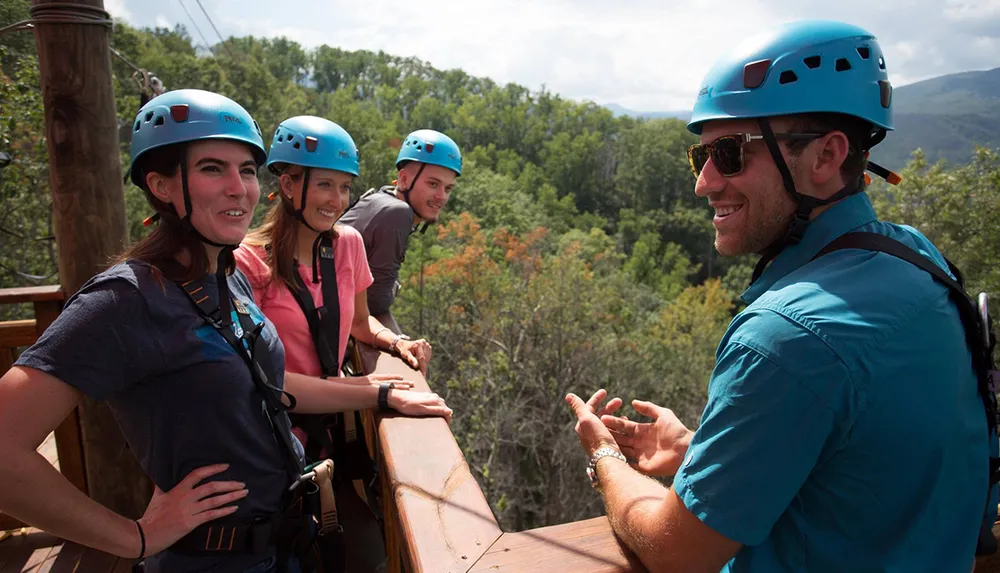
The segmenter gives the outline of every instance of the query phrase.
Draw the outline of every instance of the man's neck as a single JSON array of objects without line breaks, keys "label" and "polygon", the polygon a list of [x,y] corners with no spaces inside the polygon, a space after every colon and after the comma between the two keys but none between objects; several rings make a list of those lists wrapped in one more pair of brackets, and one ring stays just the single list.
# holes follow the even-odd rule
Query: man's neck
[{"label": "man's neck", "polygon": [[[409,204],[414,216],[414,225],[424,222],[424,219],[418,215],[412,204]],[[406,202],[406,200],[401,190],[400,190],[398,186],[395,188],[394,195],[400,200]]]}]

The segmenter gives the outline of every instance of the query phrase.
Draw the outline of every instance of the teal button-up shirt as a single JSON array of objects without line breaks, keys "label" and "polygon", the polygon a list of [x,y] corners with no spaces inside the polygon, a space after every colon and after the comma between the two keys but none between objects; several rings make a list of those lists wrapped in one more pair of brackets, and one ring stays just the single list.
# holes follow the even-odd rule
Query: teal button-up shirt
[{"label": "teal button-up shirt", "polygon": [[833,205],[811,223],[801,242],[784,250],[743,296],[749,307],[736,316],[719,345],[706,410],[673,486],[685,505],[708,526],[745,546],[727,566],[726,571],[970,571],[979,528],[987,506],[990,440],[961,321],[946,288],[921,269],[888,254],[858,250],[841,250],[811,261],[822,248],[844,233],[858,231],[881,233],[904,243],[948,269],[936,248],[914,228],[879,221],[864,192]]}]

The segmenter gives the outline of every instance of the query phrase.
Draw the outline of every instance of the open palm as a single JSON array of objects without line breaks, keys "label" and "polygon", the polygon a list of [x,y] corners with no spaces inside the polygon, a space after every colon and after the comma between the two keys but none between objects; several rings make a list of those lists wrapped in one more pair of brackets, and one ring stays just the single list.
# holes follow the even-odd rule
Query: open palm
[{"label": "open palm", "polygon": [[673,476],[678,471],[685,455],[693,433],[683,425],[672,411],[649,402],[635,400],[631,403],[639,414],[652,418],[654,422],[642,423],[631,421],[626,418],[607,415],[602,416],[602,421],[612,432],[619,446],[631,465],[644,474],[654,476]]}]

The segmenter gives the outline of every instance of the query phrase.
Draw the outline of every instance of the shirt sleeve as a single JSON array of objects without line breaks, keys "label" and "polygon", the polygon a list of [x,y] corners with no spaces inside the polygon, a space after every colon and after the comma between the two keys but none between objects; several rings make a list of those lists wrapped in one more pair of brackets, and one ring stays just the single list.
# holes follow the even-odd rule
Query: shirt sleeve
[{"label": "shirt sleeve", "polygon": [[70,300],[54,322],[48,327],[36,343],[22,353],[15,364],[46,372],[96,400],[102,401],[129,390],[132,386],[163,369],[165,362],[157,337],[150,335],[152,323],[146,302],[136,286],[123,279],[114,279],[96,283],[85,287]]},{"label": "shirt sleeve", "polygon": [[[743,323],[734,336],[724,338],[710,384],[708,404],[674,483],[675,491],[688,509],[707,525],[724,536],[747,546],[762,543],[812,471],[843,437],[842,416],[853,400],[849,373],[839,358],[815,335],[774,315]],[[787,365],[775,357],[791,357],[794,363]]]},{"label": "shirt sleeve", "polygon": [[368,262],[362,236],[355,230],[351,228],[350,235],[352,238],[350,243],[351,249],[351,256],[353,260],[353,266],[355,274],[354,281],[356,291],[355,294],[362,292],[369,288],[373,283],[374,279]]},{"label": "shirt sleeve", "polygon": [[245,245],[242,245],[233,252],[237,267],[246,278],[250,285],[254,301],[260,306],[265,306],[271,275],[270,269],[263,257],[262,249]]},{"label": "shirt sleeve", "polygon": [[369,266],[374,280],[368,291],[368,303],[371,314],[375,316],[388,312],[394,298],[393,292],[404,257],[408,239],[412,225],[412,214],[406,204],[400,203],[399,207],[387,208],[372,222],[372,248],[368,255]]}]

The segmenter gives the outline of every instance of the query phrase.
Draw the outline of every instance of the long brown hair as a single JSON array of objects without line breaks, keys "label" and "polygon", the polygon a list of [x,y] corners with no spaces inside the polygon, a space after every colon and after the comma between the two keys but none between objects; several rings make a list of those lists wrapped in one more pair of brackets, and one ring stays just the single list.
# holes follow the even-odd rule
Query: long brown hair
[{"label": "long brown hair", "polygon": [[[139,169],[142,190],[159,217],[159,224],[149,235],[124,250],[118,257],[115,264],[132,259],[147,263],[168,280],[182,282],[197,279],[209,273],[210,265],[204,245],[196,235],[185,229],[173,206],[157,199],[150,191],[146,182],[146,174],[157,173],[165,177],[176,176],[182,162],[187,160],[188,146],[185,142],[148,150],[131,169]],[[189,264],[185,266],[176,259],[177,254],[185,251],[189,254]],[[235,269],[235,263],[231,258],[225,270],[230,275]]]},{"label": "long brown hair", "polygon": [[[290,289],[297,289],[296,269],[296,259],[300,228],[300,222],[293,214],[295,210],[290,199],[286,197],[281,188],[281,179],[279,175],[277,185],[280,198],[269,210],[262,225],[248,233],[243,242],[247,246],[262,247],[265,251],[265,261],[269,268],[271,280],[278,276]],[[305,169],[299,165],[278,165],[281,176],[288,175],[294,184],[301,185]],[[335,226],[331,230],[331,235],[334,240],[339,236]]]}]

